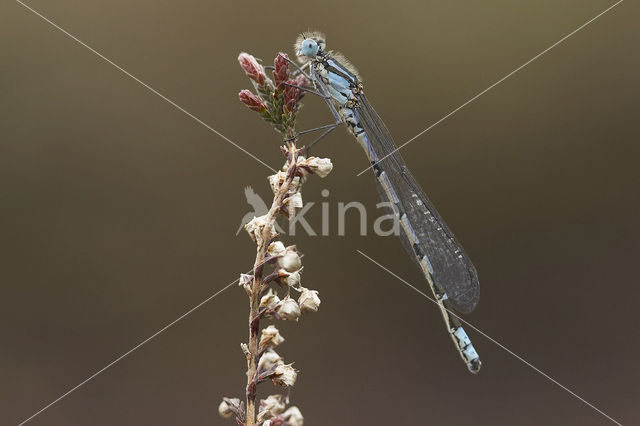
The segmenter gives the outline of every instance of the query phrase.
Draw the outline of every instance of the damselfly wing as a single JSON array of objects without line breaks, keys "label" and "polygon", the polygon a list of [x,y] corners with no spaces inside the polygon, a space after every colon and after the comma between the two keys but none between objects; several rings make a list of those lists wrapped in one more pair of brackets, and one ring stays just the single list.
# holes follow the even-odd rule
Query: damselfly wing
[{"label": "damselfly wing", "polygon": [[417,235],[418,247],[411,244],[405,246],[411,256],[416,256],[417,249],[426,255],[432,267],[432,273],[435,284],[441,286],[448,295],[448,300],[452,307],[463,313],[468,313],[474,310],[478,303],[480,290],[476,269],[466,253],[413,176],[399,153],[387,128],[382,120],[371,106],[363,92],[355,95],[358,100],[354,111],[371,142],[371,146],[380,162],[372,161],[374,172],[385,171],[398,197],[400,204],[399,208],[406,213]]}]

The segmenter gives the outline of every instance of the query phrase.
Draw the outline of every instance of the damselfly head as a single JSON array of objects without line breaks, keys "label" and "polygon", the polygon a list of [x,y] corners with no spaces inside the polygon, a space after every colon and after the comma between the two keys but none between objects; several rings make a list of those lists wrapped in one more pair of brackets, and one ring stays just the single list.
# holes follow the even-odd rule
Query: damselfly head
[{"label": "damselfly head", "polygon": [[319,32],[308,32],[300,34],[297,39],[294,48],[299,61],[303,63],[314,57],[325,50],[326,44],[324,35]]},{"label": "damselfly head", "polygon": [[310,39],[306,39],[302,42],[298,51],[296,52],[298,56],[315,57],[319,50],[318,44],[314,40]]}]

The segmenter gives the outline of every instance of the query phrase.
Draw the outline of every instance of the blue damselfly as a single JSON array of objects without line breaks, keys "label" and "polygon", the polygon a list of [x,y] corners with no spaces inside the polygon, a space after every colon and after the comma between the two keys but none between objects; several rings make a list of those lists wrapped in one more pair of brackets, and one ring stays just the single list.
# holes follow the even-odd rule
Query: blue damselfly
[{"label": "blue damselfly", "polygon": [[400,238],[405,248],[423,272],[438,304],[448,330],[460,355],[472,373],[478,372],[481,364],[478,355],[453,310],[468,314],[476,307],[479,297],[479,283],[475,267],[408,169],[399,153],[390,133],[365,96],[362,83],[356,70],[342,55],[327,50],[324,35],[315,32],[303,34],[298,38],[295,45],[296,53],[304,68],[309,67],[309,77],[313,82],[318,94],[325,99],[336,121],[332,124],[317,129],[325,129],[324,136],[343,122],[364,149],[375,173],[377,186],[382,200],[390,203],[401,226]]}]

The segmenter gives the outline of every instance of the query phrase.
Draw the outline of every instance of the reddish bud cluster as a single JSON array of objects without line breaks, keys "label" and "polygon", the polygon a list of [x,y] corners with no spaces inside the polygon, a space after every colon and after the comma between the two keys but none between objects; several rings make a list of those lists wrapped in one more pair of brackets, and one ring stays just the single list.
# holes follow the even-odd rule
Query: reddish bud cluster
[{"label": "reddish bud cluster", "polygon": [[264,68],[252,55],[243,52],[239,55],[238,60],[241,66],[249,78],[255,81],[258,85],[263,86],[267,80]]},{"label": "reddish bud cluster", "polygon": [[304,95],[304,89],[310,85],[309,81],[302,73],[293,79],[289,69],[289,57],[281,52],[274,60],[273,81],[265,73],[265,69],[252,55],[243,52],[239,55],[238,60],[246,75],[252,80],[255,91],[243,90],[238,93],[240,101],[250,109],[261,114],[263,119],[271,123],[277,131],[290,138],[294,133],[296,114],[299,108],[299,102]]},{"label": "reddish bud cluster", "polygon": [[[309,80],[303,75],[298,75],[295,79],[291,79],[287,80],[287,85],[285,86],[284,95],[285,109],[289,112],[295,111],[297,104],[303,97],[305,93],[301,88],[308,87],[309,85]],[[297,86],[299,87],[292,87]]]},{"label": "reddish bud cluster", "polygon": [[239,97],[240,101],[246,105],[250,109],[257,112],[263,112],[267,110],[266,106],[260,98],[248,89],[244,89],[239,92]]},{"label": "reddish bud cluster", "polygon": [[277,89],[281,89],[283,82],[287,81],[289,77],[289,59],[287,54],[281,53],[274,59],[274,70],[273,75],[275,84]]}]

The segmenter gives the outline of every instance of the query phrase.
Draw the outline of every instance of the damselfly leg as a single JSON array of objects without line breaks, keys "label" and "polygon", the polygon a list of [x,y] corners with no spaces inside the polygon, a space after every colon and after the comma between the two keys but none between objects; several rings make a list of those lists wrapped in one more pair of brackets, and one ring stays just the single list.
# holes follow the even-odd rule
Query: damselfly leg
[{"label": "damselfly leg", "polygon": [[282,82],[283,85],[290,87],[296,88],[320,97],[324,97],[322,94],[317,91],[314,90],[307,87],[301,86],[286,82]]},{"label": "damselfly leg", "polygon": [[342,121],[339,122],[333,123],[302,131],[298,132],[293,138],[287,139],[284,141],[286,142],[294,139],[301,135],[321,130],[328,129],[322,133],[319,137],[305,147],[305,153],[308,158],[310,154],[310,149],[317,143],[334,130],[342,124]]},{"label": "damselfly leg", "polygon": [[[332,123],[314,128],[305,130],[298,132],[295,137],[305,134],[321,130],[326,130],[323,133],[306,147],[306,155],[309,156],[311,147],[312,147],[343,123],[342,117],[336,109],[331,100],[332,99],[327,88],[324,83],[313,75],[308,76],[305,74],[309,80],[313,82],[317,90],[315,91],[311,89],[300,86],[284,83],[286,85],[299,88],[322,98],[328,106],[333,116],[335,121]],[[297,64],[290,60],[288,61],[297,67]]]},{"label": "damselfly leg", "polygon": [[[305,72],[304,74],[304,69],[308,67],[309,65],[310,64],[306,63],[301,66],[298,65],[289,59],[285,58],[288,62],[292,64],[297,69],[293,72],[292,76],[296,76],[301,73],[308,77],[308,76]],[[272,71],[276,68],[272,65],[266,65],[262,67],[266,70]]]},{"label": "damselfly leg", "polygon": [[322,80],[318,78],[313,71],[311,67],[311,79],[327,105],[335,121],[331,125],[322,126],[316,129],[328,128],[329,129],[307,146],[306,151],[308,157],[311,148],[326,136],[343,123],[342,117],[332,102],[330,94],[328,89]]},{"label": "damselfly leg", "polygon": [[303,65],[302,67],[298,65],[295,61],[293,61],[286,56],[280,53],[279,56],[281,56],[290,64],[295,68],[296,68],[296,71],[294,71],[294,75],[297,75],[297,73],[301,73],[302,74],[310,80],[312,80],[312,77],[306,73],[305,74],[304,68],[308,68],[309,64],[308,62],[304,64]]}]

